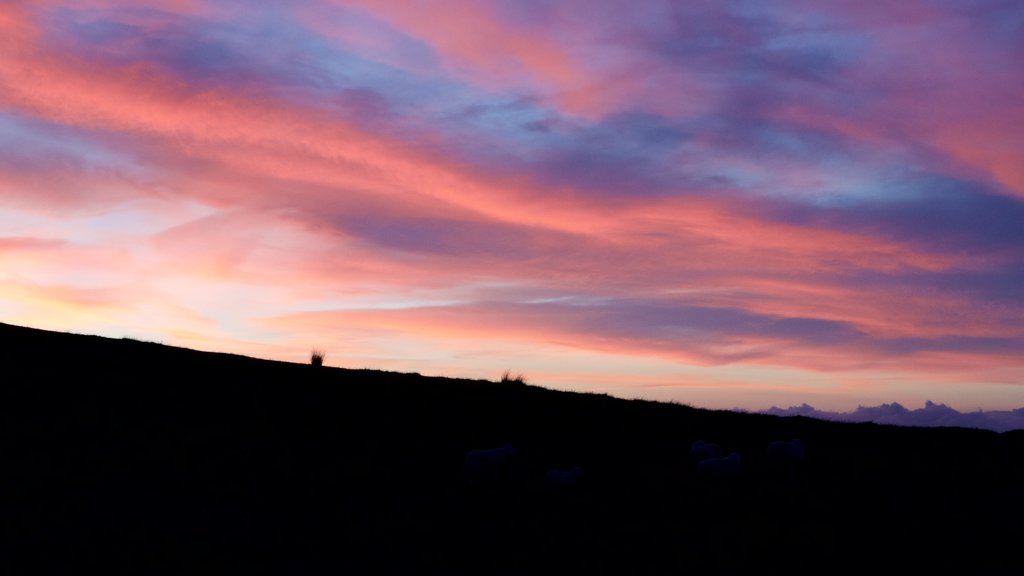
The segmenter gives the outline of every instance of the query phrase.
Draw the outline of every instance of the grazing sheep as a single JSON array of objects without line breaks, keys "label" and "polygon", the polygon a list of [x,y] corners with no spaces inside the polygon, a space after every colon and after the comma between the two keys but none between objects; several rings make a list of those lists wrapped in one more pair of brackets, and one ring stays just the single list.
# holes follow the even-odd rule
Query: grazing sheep
[{"label": "grazing sheep", "polygon": [[768,460],[773,463],[782,464],[790,462],[798,462],[803,460],[804,456],[804,450],[801,442],[798,438],[787,441],[783,441],[779,440],[771,442],[767,445],[766,452]]},{"label": "grazing sheep", "polygon": [[736,478],[742,470],[742,457],[737,453],[733,452],[727,456],[721,457],[709,458],[698,462],[697,467],[698,475],[703,478],[720,479]]},{"label": "grazing sheep", "polygon": [[504,480],[508,474],[511,462],[515,455],[515,450],[510,444],[498,448],[486,449],[473,449],[466,454],[464,464],[464,473],[466,482],[471,486],[482,487],[497,484]]},{"label": "grazing sheep", "polygon": [[722,452],[719,445],[712,443],[705,442],[704,440],[697,440],[692,443],[689,455],[692,462],[697,463],[712,458],[717,458],[722,456]]},{"label": "grazing sheep", "polygon": [[583,474],[583,468],[576,466],[570,469],[551,469],[547,470],[544,476],[544,485],[550,489],[566,489],[578,485]]}]

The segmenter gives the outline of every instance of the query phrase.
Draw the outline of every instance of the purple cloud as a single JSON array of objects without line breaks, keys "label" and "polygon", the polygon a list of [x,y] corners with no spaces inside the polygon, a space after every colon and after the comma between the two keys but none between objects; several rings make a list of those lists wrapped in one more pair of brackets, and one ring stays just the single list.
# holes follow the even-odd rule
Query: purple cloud
[{"label": "purple cloud", "polygon": [[[463,357],[458,347],[494,340],[492,363],[506,366],[512,356],[558,381],[626,381],[640,373],[665,394],[676,378],[724,384],[704,397],[748,389],[759,404],[809,401],[826,386],[854,402],[872,382],[903,403],[927,397],[929,383],[964,386],[988,408],[1021,406],[1024,340],[1024,201],[1021,3],[1011,1],[877,4],[786,0],[768,7],[751,3],[481,0],[441,5],[363,0],[260,3],[105,0],[101,2],[3,2],[0,12],[0,183],[3,264],[0,309],[28,323],[74,321],[78,329],[132,325],[238,350],[240,340],[269,347],[334,336],[406,370],[418,370],[408,350],[430,350],[433,358]],[[93,310],[82,289],[123,297],[124,304]],[[340,321],[351,333],[339,334],[301,314]],[[273,339],[248,327],[278,318]],[[193,336],[211,326],[231,326],[210,340]],[[578,365],[555,361],[570,347]],[[375,330],[389,333],[388,339],[357,340]]]}]

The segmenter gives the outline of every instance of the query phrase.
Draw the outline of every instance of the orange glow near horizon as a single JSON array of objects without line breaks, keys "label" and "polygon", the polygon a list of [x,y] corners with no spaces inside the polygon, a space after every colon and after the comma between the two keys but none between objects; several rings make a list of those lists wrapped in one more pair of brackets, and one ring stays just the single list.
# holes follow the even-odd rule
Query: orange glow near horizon
[{"label": "orange glow near horizon", "polygon": [[1015,161],[1024,150],[1024,75],[1015,64],[1024,45],[1001,25],[1021,9],[1002,1],[970,14],[915,2],[888,16],[865,6],[810,7],[792,0],[771,14],[725,6],[654,6],[627,10],[621,3],[560,1],[535,10],[504,0],[467,1],[443,9],[434,3],[330,0],[262,7],[243,14],[220,1],[14,1],[0,7],[0,321],[57,330],[152,339],[169,344],[303,362],[312,348],[328,349],[328,364],[492,379],[507,367],[544,386],[751,410],[806,403],[838,411],[881,402],[945,402],[963,409],[1015,409],[1024,403],[1024,174]]}]

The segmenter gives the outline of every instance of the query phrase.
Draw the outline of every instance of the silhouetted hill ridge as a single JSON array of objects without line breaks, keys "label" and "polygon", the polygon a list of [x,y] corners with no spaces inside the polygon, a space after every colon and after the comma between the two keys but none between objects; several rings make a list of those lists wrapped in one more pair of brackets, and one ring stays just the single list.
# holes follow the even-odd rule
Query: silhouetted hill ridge
[{"label": "silhouetted hill ridge", "polygon": [[[1010,570],[1017,533],[1006,521],[1024,512],[1023,434],[949,428],[923,429],[705,410],[674,404],[550,390],[531,385],[313,366],[186,349],[145,342],[53,332],[0,324],[4,469],[7,473],[3,557],[12,563],[31,560],[50,572],[76,572],[88,567],[127,573],[254,571],[272,573],[554,573],[571,567],[584,573],[725,572],[754,569],[779,574],[838,560],[860,570],[882,561],[920,568],[961,567],[985,574]],[[500,482],[483,488],[465,485],[463,463],[467,450],[513,444],[517,455]],[[687,453],[698,438],[742,455],[743,469],[733,476],[713,480],[699,474]],[[768,441],[800,437],[807,452],[803,461],[778,465],[765,456]],[[541,481],[547,468],[583,467],[584,482],[554,494]]]}]

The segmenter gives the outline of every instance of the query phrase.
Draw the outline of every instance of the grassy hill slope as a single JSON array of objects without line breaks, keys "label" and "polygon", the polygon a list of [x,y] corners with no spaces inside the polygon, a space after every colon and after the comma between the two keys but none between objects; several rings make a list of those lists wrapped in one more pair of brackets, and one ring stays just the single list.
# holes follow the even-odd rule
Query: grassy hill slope
[{"label": "grassy hill slope", "polygon": [[[1024,509],[1024,434],[964,429],[904,428],[701,410],[678,405],[554,391],[522,384],[437,378],[378,371],[325,368],[189,350],[149,343],[43,331],[0,324],[0,399],[3,530],[0,571],[14,575],[27,565],[35,572],[78,573],[90,567],[109,573],[154,574],[254,573],[299,574],[380,573],[502,574],[507,573],[638,574],[659,573],[794,573],[841,567],[852,570],[962,568],[977,573],[1010,573],[1019,568],[1016,552]],[[485,487],[466,486],[461,470],[467,450],[512,444],[518,453],[504,480]],[[742,473],[727,479],[701,478],[687,454],[695,439],[710,440],[743,457]],[[768,441],[800,437],[806,449],[805,461],[778,467],[764,457]],[[567,490],[550,490],[540,481],[545,470],[579,465],[586,471],[580,484]]]}]

